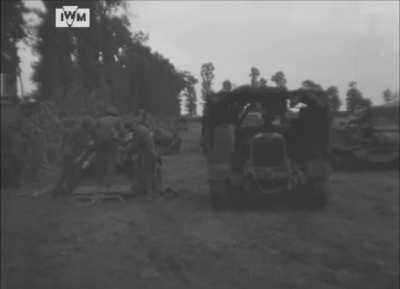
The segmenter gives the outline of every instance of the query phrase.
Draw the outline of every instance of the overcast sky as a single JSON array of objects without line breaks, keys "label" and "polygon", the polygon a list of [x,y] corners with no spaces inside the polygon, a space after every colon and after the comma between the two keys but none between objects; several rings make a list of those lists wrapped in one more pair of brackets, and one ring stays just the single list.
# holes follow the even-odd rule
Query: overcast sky
[{"label": "overcast sky", "polygon": [[337,85],[342,95],[346,93],[348,81],[356,80],[360,89],[376,103],[381,102],[381,93],[386,87],[397,91],[399,87],[399,2],[323,1],[301,1],[297,2],[269,1],[157,1],[153,2],[141,1],[131,1],[129,9],[133,16],[132,23],[133,29],[141,29],[150,34],[149,45],[171,59],[178,68],[191,71],[200,79],[200,65],[209,61],[214,63],[216,76],[214,87],[219,90],[222,80],[229,79],[236,84],[249,83],[250,66],[259,67],[262,76],[269,79],[276,71],[281,70],[286,74],[289,88],[299,87],[304,79],[311,79],[326,87],[330,85]]},{"label": "overcast sky", "polygon": [[[301,1],[297,2],[267,1],[130,1],[128,6],[133,31],[142,30],[150,35],[149,44],[153,50],[158,51],[171,60],[178,69],[191,71],[200,81],[200,68],[203,63],[211,61],[216,67],[214,89],[220,89],[222,80],[229,79],[237,85],[249,82],[250,67],[255,66],[259,68],[261,76],[269,79],[276,71],[281,70],[286,74],[289,88],[298,88],[304,79],[311,79],[325,87],[332,85],[338,86],[341,96],[345,95],[349,81],[355,80],[362,92],[376,104],[381,103],[381,94],[384,89],[399,90],[399,1],[381,1],[377,2],[345,1]],[[24,77],[29,90],[30,86],[27,72]],[[23,63],[23,70],[27,71],[29,64]]]}]

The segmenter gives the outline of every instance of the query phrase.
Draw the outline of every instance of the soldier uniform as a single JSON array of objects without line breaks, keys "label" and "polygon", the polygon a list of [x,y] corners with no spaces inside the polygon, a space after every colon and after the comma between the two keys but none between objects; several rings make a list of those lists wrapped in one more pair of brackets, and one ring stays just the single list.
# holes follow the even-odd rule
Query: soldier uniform
[{"label": "soldier uniform", "polygon": [[95,123],[94,119],[88,117],[84,117],[80,124],[75,122],[71,127],[66,129],[63,139],[63,171],[61,176],[55,187],[54,193],[59,194],[70,192],[73,188],[77,181],[79,181],[78,168],[76,168],[76,164],[74,162],[75,158],[84,151],[87,146],[94,138],[94,131]]},{"label": "soldier uniform", "polygon": [[115,165],[118,151],[118,145],[117,141],[119,134],[119,129],[121,126],[121,121],[116,110],[114,108],[110,108],[106,110],[106,115],[100,118],[97,123],[96,134],[96,163],[97,175],[99,183],[108,187],[111,185],[111,175]]},{"label": "soldier uniform", "polygon": [[151,193],[153,189],[156,166],[158,160],[152,135],[149,129],[143,125],[130,120],[126,125],[128,129],[132,134],[132,139],[127,149],[129,151],[129,155],[138,155],[134,162],[132,185],[132,189],[137,191],[142,194]]}]

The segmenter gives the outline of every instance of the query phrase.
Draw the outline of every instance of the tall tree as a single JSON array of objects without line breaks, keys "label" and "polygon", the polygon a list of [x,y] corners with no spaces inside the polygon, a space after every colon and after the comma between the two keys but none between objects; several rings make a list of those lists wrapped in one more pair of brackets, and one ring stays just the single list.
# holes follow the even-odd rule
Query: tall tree
[{"label": "tall tree", "polygon": [[383,91],[382,96],[384,100],[385,103],[388,103],[394,100],[395,98],[395,96],[390,89],[387,89]]},{"label": "tall tree", "polygon": [[364,98],[363,95],[359,89],[358,90],[357,84],[354,80],[349,83],[349,88],[346,94],[346,103],[347,109],[349,112],[353,112],[358,108],[365,108],[370,106],[371,104],[370,100]]},{"label": "tall tree", "polygon": [[18,43],[27,36],[23,15],[26,9],[22,0],[8,1],[1,1],[1,27],[2,29],[1,36],[2,72],[6,72],[9,76],[6,85],[11,95],[17,95],[17,78],[19,70],[19,66],[20,60],[18,54]]},{"label": "tall tree", "polygon": [[302,86],[304,89],[315,90],[321,91],[323,90],[322,86],[318,84],[311,80],[306,80],[302,82]]},{"label": "tall tree", "polygon": [[267,87],[267,79],[266,79],[262,77],[263,78],[260,78],[259,82],[259,86],[262,87]]},{"label": "tall tree", "polygon": [[83,2],[76,0],[72,0],[68,3],[90,8],[92,12],[91,27],[83,29],[55,29],[54,24],[54,12],[56,7],[61,7],[64,1],[54,1],[44,0],[44,4],[47,12],[42,16],[42,22],[39,28],[36,52],[40,55],[40,59],[36,66],[34,79],[38,84],[40,98],[54,101],[64,114],[80,113],[81,109],[88,111],[96,111],[96,108],[111,105],[115,106],[122,112],[134,111],[140,108],[156,114],[179,114],[179,92],[184,88],[185,84],[183,77],[167,59],[158,53],[153,53],[145,43],[149,36],[141,32],[132,35],[130,23],[126,15],[124,3],[119,0],[92,0]]},{"label": "tall tree", "polygon": [[[36,63],[33,79],[38,85],[38,94],[41,100],[52,100],[62,111],[65,114],[70,111],[77,111],[80,105],[79,100],[76,94],[79,93],[80,87],[84,80],[80,76],[87,78],[91,77],[96,78],[97,74],[93,75],[94,70],[86,71],[81,69],[80,62],[81,56],[87,61],[91,60],[90,54],[84,55],[78,53],[82,49],[77,49],[81,44],[78,38],[81,34],[85,34],[89,39],[87,50],[95,54],[94,59],[97,63],[99,49],[95,46],[99,43],[89,36],[94,36],[93,30],[99,26],[95,24],[97,17],[93,17],[91,27],[81,31],[68,29],[56,29],[54,23],[55,13],[55,9],[63,5],[63,1],[43,1],[46,13],[42,14],[41,24],[38,29],[37,38],[37,42],[35,46],[36,53],[40,56],[38,63]],[[88,1],[87,5],[95,3]],[[79,4],[75,1],[70,4]]]},{"label": "tall tree", "polygon": [[251,86],[255,87],[258,86],[258,79],[260,75],[260,73],[259,69],[255,67],[251,67],[250,74],[249,74],[251,81]]},{"label": "tall tree", "polygon": [[335,86],[331,86],[327,88],[326,92],[328,96],[328,101],[330,108],[331,111],[338,111],[341,105],[341,101],[339,97],[339,92],[337,87]]},{"label": "tall tree", "polygon": [[276,85],[277,87],[286,89],[287,80],[286,79],[285,75],[282,71],[278,71],[271,77],[271,81],[273,81]]},{"label": "tall tree", "polygon": [[186,71],[184,72],[183,72],[185,84],[185,87],[183,93],[186,99],[186,109],[189,115],[189,116],[194,117],[197,115],[197,97],[196,93],[195,86],[198,82],[198,81],[190,72]]},{"label": "tall tree", "polygon": [[215,68],[211,61],[207,63],[203,64],[201,67],[202,89],[202,98],[205,103],[208,99],[209,94],[212,92],[212,87],[214,76],[215,78],[214,72]]},{"label": "tall tree", "polygon": [[222,87],[222,91],[230,92],[232,89],[232,84],[230,80],[225,80],[224,82],[223,80]]},{"label": "tall tree", "polygon": [[[324,91],[323,87],[319,84],[309,79],[302,82],[302,88],[307,90],[316,91],[320,91],[320,92]],[[323,104],[327,106],[331,106],[331,100],[328,94],[321,94],[319,99]],[[336,103],[335,105],[337,105]]]}]

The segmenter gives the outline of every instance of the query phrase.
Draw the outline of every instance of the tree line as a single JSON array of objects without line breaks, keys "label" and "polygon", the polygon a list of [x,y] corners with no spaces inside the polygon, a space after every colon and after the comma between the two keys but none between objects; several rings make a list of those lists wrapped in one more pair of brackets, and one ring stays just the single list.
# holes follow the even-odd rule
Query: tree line
[{"label": "tree line", "polygon": [[[180,94],[186,101],[186,109],[191,117],[196,115],[197,96],[195,87],[199,82],[189,71],[180,71],[164,56],[151,50],[146,44],[149,36],[141,32],[131,33],[131,25],[126,12],[126,2],[119,0],[57,1],[43,0],[45,11],[27,8],[22,0],[2,1],[2,51],[11,61],[11,73],[17,75],[19,61],[17,45],[22,40],[31,46],[40,59],[34,66],[33,80],[38,87],[33,96],[40,101],[49,101],[55,104],[61,116],[85,113],[94,114],[105,106],[111,105],[116,107],[123,113],[131,112],[142,109],[157,115],[178,115],[180,111]],[[83,29],[61,29],[55,27],[55,9],[64,5],[74,5],[91,10],[91,27]],[[351,112],[358,107],[367,107],[371,105],[370,100],[364,97],[356,82],[351,81],[345,97],[346,109]],[[215,74],[215,67],[211,61],[201,66],[201,98],[203,102],[212,91]],[[306,80],[302,82],[302,88],[325,90],[329,97],[329,103],[333,111],[339,110],[342,104],[337,86],[330,86],[325,89],[320,85],[311,80]],[[262,77],[258,67],[251,67],[249,76],[251,86],[269,86],[267,78]],[[278,71],[270,79],[276,87],[286,88],[287,79],[283,71]],[[40,20],[40,25],[34,29],[28,29],[23,16],[28,13],[34,13]],[[386,89],[382,94],[384,101],[388,102],[398,99],[398,94]],[[222,85],[222,90],[230,90],[236,86],[226,79]]]},{"label": "tree line", "polygon": [[[366,98],[357,86],[355,80],[348,83],[348,89],[346,93],[345,102],[347,111],[352,113],[356,110],[370,107],[371,103],[370,99]],[[341,108],[342,104],[339,94],[338,87],[331,85],[325,89],[319,84],[309,79],[302,81],[302,88],[313,90],[325,91],[328,97],[327,101],[331,111],[336,112]],[[202,80],[201,85],[202,101],[205,102],[210,94],[214,92],[213,86],[213,82],[215,75],[215,68],[212,62],[202,64],[200,72]],[[249,76],[250,78],[250,85],[254,87],[260,86],[264,87],[268,86],[268,80],[261,76],[259,69],[256,67],[251,67]],[[274,86],[284,89],[287,89],[287,80],[283,71],[276,72],[270,79],[274,84]],[[399,94],[386,89],[382,94],[383,99],[385,103],[391,102],[399,99]],[[236,86],[230,82],[230,80],[223,81],[221,90],[225,91],[229,91]]]},{"label": "tree line", "polygon": [[[30,44],[39,59],[34,65],[34,73],[32,79],[37,87],[33,95],[38,101],[53,101],[61,116],[85,113],[93,114],[106,106],[115,106],[122,114],[143,109],[156,115],[178,115],[180,111],[179,94],[184,89],[191,89],[193,79],[189,72],[181,72],[164,56],[151,50],[146,44],[149,36],[141,32],[132,33],[130,21],[126,15],[127,4],[119,0],[57,1],[43,0],[44,11],[25,7],[22,0],[2,2],[2,10],[8,18],[3,20],[6,25],[2,28],[13,36],[2,35],[2,43],[7,43],[4,49],[14,56],[16,67],[18,67],[17,45],[20,40],[30,38]],[[89,8],[91,12],[90,28],[79,29],[55,28],[55,9],[64,5],[75,5],[81,8]],[[40,24],[34,30],[28,31],[23,16],[27,13],[34,13],[40,20]],[[9,41],[3,42],[3,38]]]}]

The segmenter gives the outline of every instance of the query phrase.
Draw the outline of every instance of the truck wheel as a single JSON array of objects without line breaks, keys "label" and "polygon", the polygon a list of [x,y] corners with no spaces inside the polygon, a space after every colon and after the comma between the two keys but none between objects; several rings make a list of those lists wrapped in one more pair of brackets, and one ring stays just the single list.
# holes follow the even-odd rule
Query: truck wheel
[{"label": "truck wheel", "polygon": [[221,209],[227,207],[230,199],[228,193],[228,187],[227,183],[223,181],[220,181],[216,182],[214,181],[209,183],[209,188],[210,198],[212,205],[215,209]]}]

